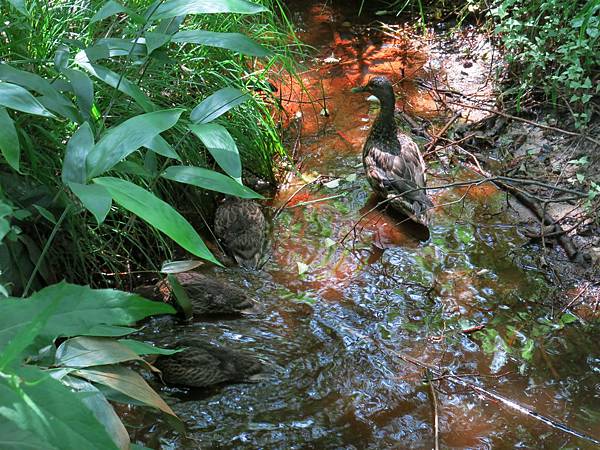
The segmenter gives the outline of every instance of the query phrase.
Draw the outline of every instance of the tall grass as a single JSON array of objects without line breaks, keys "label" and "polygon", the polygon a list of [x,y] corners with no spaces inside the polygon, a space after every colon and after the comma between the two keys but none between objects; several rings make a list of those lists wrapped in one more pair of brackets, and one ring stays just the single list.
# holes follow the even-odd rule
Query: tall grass
[{"label": "tall grass", "polygon": [[[110,130],[130,118],[145,112],[139,102],[121,91],[128,80],[152,101],[158,110],[184,108],[184,118],[199,102],[220,89],[229,86],[251,93],[248,101],[228,111],[214,122],[224,124],[236,142],[244,171],[269,180],[274,178],[274,161],[285,155],[276,126],[263,102],[251,92],[262,85],[273,71],[294,71],[295,42],[289,38],[289,23],[282,15],[283,9],[278,0],[259,0],[268,11],[251,14],[189,14],[178,30],[207,30],[224,33],[244,33],[269,52],[269,56],[260,58],[245,55],[235,50],[189,43],[167,43],[148,54],[144,41],[147,31],[169,34],[177,19],[153,23],[144,19],[140,13],[170,2],[141,0],[127,2],[124,6],[130,10],[95,21],[91,20],[104,4],[82,0],[32,1],[19,11],[20,2],[0,1],[0,13],[5,23],[0,32],[0,61],[22,71],[37,74],[52,84],[60,94],[82,109],[68,83],[64,67],[81,70],[75,63],[77,52],[103,42],[116,46],[138,39],[141,45],[129,47],[100,62],[119,76],[115,88],[93,77],[93,107],[87,120],[91,125],[97,143]],[[15,123],[21,150],[18,170],[5,159],[0,164],[0,203],[9,212],[1,215],[0,282],[10,291],[20,294],[28,284],[33,289],[61,278],[76,282],[129,287],[134,280],[132,273],[157,270],[163,261],[183,255],[178,245],[127,209],[114,205],[100,226],[88,206],[81,203],[61,180],[67,144],[82,122],[62,116],[52,119],[16,112],[8,108],[8,118]],[[205,147],[184,122],[180,121],[161,135],[181,158],[180,163],[156,153],[139,149],[112,168],[108,174],[141,186],[167,202],[191,220],[196,228],[201,229],[210,219],[213,197],[211,192],[160,177],[161,172],[169,165],[178,164],[222,171]]]}]

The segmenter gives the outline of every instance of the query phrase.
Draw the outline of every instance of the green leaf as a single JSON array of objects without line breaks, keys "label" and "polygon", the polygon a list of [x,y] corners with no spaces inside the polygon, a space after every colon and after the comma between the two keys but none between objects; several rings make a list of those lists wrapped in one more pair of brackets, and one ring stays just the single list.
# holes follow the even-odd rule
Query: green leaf
[{"label": "green leaf", "polygon": [[95,216],[98,225],[101,225],[104,221],[112,205],[112,199],[110,194],[104,187],[95,184],[89,185],[71,182],[67,184],[71,190],[79,199],[87,210],[88,210]]},{"label": "green leaf", "polygon": [[190,319],[193,314],[193,309],[191,301],[185,290],[181,285],[175,275],[171,274],[168,274],[167,278],[172,291],[178,304],[183,312],[186,319]]},{"label": "green leaf", "polygon": [[210,122],[236,106],[244,102],[251,97],[247,94],[242,92],[238,89],[231,87],[226,87],[217,91],[205,99],[192,110],[190,118],[194,123],[206,123]]},{"label": "green leaf", "polygon": [[297,262],[297,266],[298,272],[299,275],[303,275],[305,273],[309,270],[309,265],[306,264],[302,262]]},{"label": "green leaf", "polygon": [[85,184],[87,176],[86,169],[86,162],[88,155],[92,150],[94,146],[94,139],[92,130],[88,122],[84,122],[76,131],[67,143],[66,151],[63,163],[61,178],[64,184],[73,183]]},{"label": "green leaf", "polygon": [[209,151],[219,166],[229,175],[241,184],[241,163],[238,149],[233,139],[227,130],[221,125],[210,123],[205,124],[193,124],[189,126],[189,129],[198,136]]},{"label": "green leaf", "polygon": [[158,409],[172,416],[177,417],[168,405],[164,401],[147,383],[139,374],[128,368],[117,366],[105,366],[92,369],[82,369],[73,373],[92,382],[102,384],[122,393],[147,405]]},{"label": "green leaf", "polygon": [[166,140],[159,135],[157,135],[149,142],[144,145],[147,148],[151,150],[156,153],[169,158],[175,159],[180,161],[181,159],[179,156]]},{"label": "green leaf", "polygon": [[62,282],[42,289],[25,299],[8,298],[0,301],[0,351],[21,328],[27,328],[38,312],[58,298],[59,305],[40,332],[35,347],[40,348],[53,342],[57,336],[93,335],[98,336],[106,335],[111,336],[127,334],[132,330],[124,327],[151,315],[160,314],[172,314],[176,312],[170,305],[145,299],[137,295],[110,289],[92,289],[86,286],[79,286]]},{"label": "green leaf", "polygon": [[26,16],[30,15],[29,14],[26,8],[26,5],[25,0],[8,0],[10,4],[22,14]]},{"label": "green leaf", "polygon": [[172,127],[178,121],[183,109],[169,109],[138,115],[108,130],[90,152],[87,158],[87,170],[89,179],[95,177],[110,169],[127,156],[142,146],[146,145],[160,133]]},{"label": "green leaf", "polygon": [[18,172],[20,168],[20,145],[16,129],[13,121],[4,107],[0,107],[0,150],[5,159],[10,166]]},{"label": "green leaf", "polygon": [[62,72],[67,76],[72,86],[77,99],[77,103],[83,115],[88,119],[91,117],[91,111],[94,99],[94,90],[92,81],[84,72],[73,69],[64,69]]},{"label": "green leaf", "polygon": [[33,207],[38,211],[40,215],[53,224],[57,223],[56,217],[49,211],[45,208],[37,204],[34,204]]},{"label": "green leaf", "polygon": [[[190,14],[230,13],[247,14],[254,14],[267,11],[269,10],[261,5],[242,0],[166,0],[154,10],[155,6],[154,4],[149,7],[146,13],[147,18],[149,15],[152,21]],[[152,10],[154,13],[150,16]]]},{"label": "green leaf", "polygon": [[[0,417],[0,448],[4,450],[59,450],[59,448],[55,447],[44,441],[39,437],[29,431],[18,428],[14,422],[7,421],[2,417]],[[2,403],[0,400],[0,406]]]},{"label": "green leaf", "polygon": [[194,269],[198,267],[204,263],[198,260],[182,260],[180,261],[171,261],[163,263],[160,272],[163,273],[177,273],[186,272]]},{"label": "green leaf", "polygon": [[110,193],[113,199],[123,207],[137,215],[152,226],[161,231],[191,253],[216,264],[221,265],[208,249],[198,234],[185,218],[178,213],[174,208],[148,191],[136,185],[125,180],[110,177],[94,178],[94,183],[104,186]]},{"label": "green leaf", "polygon": [[215,32],[203,30],[187,30],[176,33],[172,38],[173,42],[182,43],[191,43],[227,49],[240,53],[252,56],[261,57],[271,56],[271,52],[245,35],[238,33],[229,33]]},{"label": "green leaf", "polygon": [[265,197],[244,186],[230,177],[208,169],[190,166],[170,166],[160,175],[164,178],[179,182],[196,186],[201,188],[249,199],[261,199]]},{"label": "green leaf", "polygon": [[43,96],[36,98],[43,106],[56,112],[74,122],[80,122],[81,118],[75,106],[45,79],[35,74],[29,72],[16,69],[7,64],[0,64],[0,80],[15,84],[37,92]]},{"label": "green leaf", "polygon": [[166,34],[157,32],[152,32],[147,31],[144,34],[147,49],[147,53],[150,54],[155,50],[161,47],[170,41],[172,37],[170,34]]},{"label": "green leaf", "polygon": [[55,361],[55,365],[59,366],[83,368],[93,366],[112,364],[140,359],[138,355],[126,346],[123,345],[113,339],[107,338],[82,336],[69,339],[61,344],[56,351]]},{"label": "green leaf", "polygon": [[564,325],[572,323],[578,321],[579,319],[577,316],[571,313],[567,312],[560,317],[560,322]]},{"label": "green leaf", "polygon": [[521,351],[521,357],[527,361],[531,360],[535,348],[535,344],[534,340],[530,339],[527,339],[526,342]]},{"label": "green leaf", "polygon": [[122,5],[117,2],[113,0],[109,0],[94,14],[90,20],[90,23],[94,23],[105,19],[111,16],[119,13],[126,12],[126,9]]},{"label": "green leaf", "polygon": [[66,45],[62,44],[58,46],[58,47],[55,53],[54,60],[53,59],[54,64],[54,68],[58,71],[63,71],[67,67],[70,55],[69,49]]},{"label": "green leaf", "polygon": [[63,379],[63,383],[76,390],[77,394],[84,405],[87,406],[99,422],[103,425],[105,429],[113,439],[118,448],[122,450],[130,450],[130,441],[128,433],[120,419],[112,406],[98,388],[86,381],[66,375]]},{"label": "green leaf", "polygon": [[81,54],[86,55],[85,51],[81,51],[75,56],[75,63],[95,77],[101,80],[110,86],[115,88],[134,99],[137,104],[146,112],[150,112],[156,110],[156,106],[152,102],[137,85],[133,83],[126,78],[100,65],[92,64],[87,61],[87,55],[83,61],[81,55]]},{"label": "green leaf", "polygon": [[15,84],[4,82],[0,83],[0,105],[19,111],[41,116],[54,118],[55,116],[51,113],[32,95],[25,89]]},{"label": "green leaf", "polygon": [[11,380],[0,376],[0,415],[18,424],[20,428],[31,432],[52,446],[65,450],[108,450],[117,448],[111,438],[89,409],[79,400],[78,396],[60,382],[35,367],[20,367],[17,373],[18,378]]},{"label": "green leaf", "polygon": [[120,339],[118,342],[127,347],[138,355],[147,355],[152,354],[171,355],[183,351],[183,349],[163,349],[147,343],[135,340],[125,339]]}]

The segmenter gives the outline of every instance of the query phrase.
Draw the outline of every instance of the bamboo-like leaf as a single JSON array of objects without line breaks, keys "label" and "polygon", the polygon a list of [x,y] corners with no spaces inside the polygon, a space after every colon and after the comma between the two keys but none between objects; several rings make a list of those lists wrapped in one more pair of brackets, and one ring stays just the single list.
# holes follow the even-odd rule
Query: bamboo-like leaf
[{"label": "bamboo-like leaf", "polygon": [[105,429],[88,408],[83,404],[75,393],[61,383],[39,369],[29,366],[21,366],[16,373],[17,380],[11,380],[0,376],[0,415],[18,424],[20,428],[29,431],[54,447],[66,450],[112,450],[117,448]]},{"label": "bamboo-like leaf", "polygon": [[172,261],[164,262],[161,267],[161,273],[171,274],[176,273],[186,272],[194,269],[198,267],[204,263],[198,260],[182,260],[180,261]]},{"label": "bamboo-like leaf", "polygon": [[65,341],[60,345],[56,351],[55,360],[55,365],[60,366],[82,368],[101,365],[113,364],[140,359],[137,353],[113,339],[108,338],[79,336]]},{"label": "bamboo-like leaf", "polygon": [[217,91],[198,104],[192,111],[190,117],[193,123],[207,123],[217,118],[229,110],[251,98],[247,93],[243,93],[238,89],[231,87],[226,87]]},{"label": "bamboo-like leaf", "polygon": [[92,130],[88,122],[84,122],[76,131],[67,143],[66,151],[63,163],[61,178],[64,184],[71,182],[82,184],[86,182],[87,175],[86,170],[86,163],[87,157],[94,146],[94,139]]},{"label": "bamboo-like leaf", "polygon": [[128,368],[117,366],[105,366],[92,369],[82,369],[73,373],[92,382],[102,384],[122,393],[147,405],[158,409],[172,416],[177,417],[170,407],[164,401],[147,383],[139,374]]},{"label": "bamboo-like leaf", "polygon": [[123,207],[137,215],[142,219],[168,236],[189,252],[199,257],[220,265],[189,222],[171,206],[148,191],[128,181],[110,177],[102,177],[92,180],[97,184],[105,187],[110,193],[113,199]]},{"label": "bamboo-like leaf", "polygon": [[93,214],[97,221],[98,225],[103,223],[112,205],[112,198],[109,192],[104,187],[94,184],[89,185],[70,182],[67,184],[71,190],[79,199],[87,210],[88,210]]},{"label": "bamboo-like leaf", "polygon": [[60,450],[59,448],[51,445],[50,443],[43,441],[41,437],[36,436],[33,432],[19,428],[16,423],[3,420],[0,420],[0,448],[3,450]]},{"label": "bamboo-like leaf", "polygon": [[176,277],[172,274],[168,274],[167,278],[172,291],[174,295],[175,299],[181,308],[183,312],[186,319],[190,319],[193,314],[193,309],[191,301],[186,291],[181,285]]},{"label": "bamboo-like leaf", "polygon": [[0,150],[5,159],[10,166],[17,171],[19,171],[20,165],[20,145],[16,129],[13,121],[4,107],[0,107]]},{"label": "bamboo-like leaf", "polygon": [[226,13],[253,14],[268,11],[264,6],[244,0],[168,0],[163,2],[156,8],[155,4],[150,5],[146,13],[146,17],[153,21],[184,15],[192,14]]},{"label": "bamboo-like leaf", "polygon": [[20,86],[15,84],[4,82],[0,82],[0,105],[15,110],[31,114],[54,118],[55,116],[50,112],[28,91]]},{"label": "bamboo-like leaf", "polygon": [[165,178],[183,183],[190,184],[201,188],[236,196],[241,198],[258,199],[265,198],[257,193],[228,176],[208,169],[190,166],[169,166],[161,176]]},{"label": "bamboo-like leaf", "polygon": [[231,33],[215,32],[203,30],[187,30],[176,33],[172,38],[173,42],[184,43],[192,43],[221,48],[252,56],[261,57],[270,56],[272,53],[267,49],[243,34],[237,33]]},{"label": "bamboo-like leaf", "polygon": [[27,10],[25,0],[8,0],[10,4],[22,14],[26,16],[30,15],[29,14]]},{"label": "bamboo-like leaf", "polygon": [[126,12],[126,9],[119,3],[113,0],[108,0],[92,17],[90,20],[90,23],[94,23],[105,19],[111,16],[119,13]]},{"label": "bamboo-like leaf", "polygon": [[92,108],[94,100],[94,93],[93,84],[90,78],[83,72],[73,69],[64,69],[62,72],[67,76],[72,86],[77,99],[78,105],[83,115],[88,119],[90,118]]},{"label": "bamboo-like leaf", "polygon": [[108,170],[134,151],[148,143],[160,133],[172,127],[178,121],[183,109],[169,109],[148,113],[136,116],[108,130],[90,152],[87,159],[87,170],[89,178],[97,176]]},{"label": "bamboo-like leaf", "polygon": [[180,161],[181,159],[179,156],[166,140],[159,135],[157,135],[147,143],[144,146],[149,149],[156,153],[169,158],[175,159]]},{"label": "bamboo-like leaf", "polygon": [[183,351],[183,349],[166,349],[160,348],[150,344],[144,342],[128,339],[120,339],[118,342],[127,347],[138,355],[148,355],[152,354],[171,355]]},{"label": "bamboo-like leaf", "polygon": [[219,166],[229,175],[241,184],[241,163],[238,149],[233,139],[225,127],[220,125],[211,123],[205,124],[193,124],[189,126],[189,129],[198,136],[209,151]]},{"label": "bamboo-like leaf", "polygon": [[147,53],[150,54],[155,50],[161,47],[170,41],[172,37],[170,34],[166,34],[158,32],[145,32],[144,35],[146,42],[147,49]]}]

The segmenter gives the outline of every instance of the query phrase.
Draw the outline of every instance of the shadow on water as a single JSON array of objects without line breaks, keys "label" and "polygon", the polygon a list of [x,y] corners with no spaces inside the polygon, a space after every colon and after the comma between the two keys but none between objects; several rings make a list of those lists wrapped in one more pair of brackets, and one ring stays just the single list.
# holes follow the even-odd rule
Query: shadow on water
[{"label": "shadow on water", "polygon": [[[183,326],[167,321],[153,323],[147,331],[154,338],[194,335],[253,353],[268,365],[266,378],[258,383],[230,385],[191,394],[167,389],[162,392],[187,426],[187,433],[178,435],[152,413],[131,417],[135,438],[149,446],[165,448],[260,448],[277,449],[310,448],[433,448],[432,401],[422,370],[399,359],[400,353],[457,373],[481,376],[470,380],[600,438],[600,351],[597,343],[598,327],[571,327],[552,310],[552,298],[561,294],[532,262],[532,250],[509,222],[504,196],[489,186],[450,189],[434,194],[435,218],[428,241],[412,225],[375,208],[361,165],[360,149],[374,115],[362,96],[349,94],[349,89],[373,74],[385,73],[410,79],[427,61],[425,50],[407,41],[391,41],[381,35],[357,34],[341,10],[317,3],[299,7],[306,31],[302,37],[317,48],[320,56],[303,76],[311,94],[328,96],[325,105],[304,108],[301,141],[296,157],[301,161],[302,176],[291,179],[273,202],[278,208],[311,177],[327,175],[325,183],[314,183],[300,191],[276,219],[272,259],[261,273],[214,270],[216,275],[243,285],[265,305],[259,316],[230,320],[199,321]],[[441,441],[444,448],[592,448],[588,444],[441,380],[438,396]],[[404,93],[399,104],[424,114],[432,112],[432,103],[407,81],[398,88]],[[288,86],[289,108],[307,96]],[[442,167],[435,166],[435,183],[449,176]],[[484,325],[481,331],[466,334],[463,330]],[[330,117],[323,117],[319,108],[326,108]]]}]

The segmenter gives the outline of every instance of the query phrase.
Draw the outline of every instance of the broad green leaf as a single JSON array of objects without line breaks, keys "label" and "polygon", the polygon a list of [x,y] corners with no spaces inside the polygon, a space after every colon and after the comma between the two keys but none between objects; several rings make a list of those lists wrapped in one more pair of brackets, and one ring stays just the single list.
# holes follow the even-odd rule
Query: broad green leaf
[{"label": "broad green leaf", "polygon": [[51,113],[27,90],[15,84],[4,82],[0,82],[0,105],[19,111],[41,116],[54,118],[55,116]]},{"label": "broad green leaf", "polygon": [[101,80],[110,86],[115,88],[134,99],[137,104],[146,112],[150,112],[156,110],[156,106],[152,102],[140,88],[126,78],[100,65],[92,64],[88,62],[78,61],[76,56],[76,63],[95,77]]},{"label": "broad green leaf", "polygon": [[13,121],[4,107],[0,107],[0,150],[5,159],[10,166],[17,171],[19,171],[20,165],[20,145],[16,129]]},{"label": "broad green leaf", "polygon": [[191,121],[195,123],[207,123],[217,118],[229,110],[249,99],[249,95],[242,92],[238,89],[231,87],[226,87],[219,90],[205,99],[192,110],[190,117]]},{"label": "broad green leaf", "polygon": [[27,10],[25,0],[8,0],[9,3],[22,14],[26,16],[30,15],[29,14]]},{"label": "broad green leaf", "polygon": [[80,122],[81,120],[79,113],[74,105],[45,79],[37,75],[27,71],[16,69],[7,64],[0,64],[0,80],[15,84],[36,92],[42,95],[36,99],[45,107],[65,117],[74,122]]},{"label": "broad green leaf", "polygon": [[170,41],[172,37],[170,34],[166,34],[158,32],[150,32],[146,31],[144,35],[146,41],[147,53],[150,54],[155,50],[161,47]]},{"label": "broad green leaf", "polygon": [[108,130],[90,152],[87,158],[87,170],[89,179],[95,177],[107,171],[127,156],[142,146],[147,144],[160,133],[172,127],[178,121],[183,109],[169,109],[138,115]]},{"label": "broad green leaf", "polygon": [[129,39],[117,38],[104,38],[97,40],[96,45],[102,45],[107,47],[109,51],[109,57],[120,56],[128,56],[147,57],[147,49],[144,43],[144,39],[142,38]]},{"label": "broad green leaf", "polygon": [[110,194],[106,189],[101,186],[93,184],[89,185],[70,182],[67,184],[71,190],[79,199],[87,210],[88,210],[93,214],[97,221],[98,225],[103,223],[112,205],[112,199]]},{"label": "broad green leaf", "polygon": [[0,354],[0,372],[4,371],[5,368],[14,361],[22,357],[25,349],[31,345],[46,323],[49,317],[58,306],[59,299],[55,299],[49,304],[32,319],[28,327],[22,328],[15,334],[7,345],[2,350]]},{"label": "broad green leaf", "polygon": [[135,175],[144,178],[153,178],[155,174],[153,174],[143,166],[133,161],[126,160],[119,163],[113,167],[113,171],[119,172],[119,173]]},{"label": "broad green leaf", "polygon": [[80,400],[76,394],[49,375],[34,367],[23,366],[17,370],[17,379],[12,382],[0,376],[0,415],[18,424],[20,428],[31,432],[52,446],[65,450],[108,450],[117,448],[105,429],[92,413]]},{"label": "broad green leaf", "polygon": [[226,175],[208,169],[190,166],[169,166],[161,176],[171,180],[193,185],[202,188],[227,194],[236,196],[241,198],[260,199],[264,197]]},{"label": "broad green leaf", "polygon": [[69,58],[70,56],[69,49],[66,45],[62,44],[58,46],[58,47],[55,53],[54,60],[53,59],[55,69],[60,72],[64,70],[68,65]]},{"label": "broad green leaf", "polygon": [[117,2],[113,0],[109,0],[94,14],[90,20],[90,23],[94,23],[105,19],[111,16],[119,13],[126,12],[126,9],[122,5]]},{"label": "broad green leaf", "polygon": [[181,159],[179,156],[166,140],[159,135],[157,135],[144,145],[147,148],[155,152],[156,153],[169,158],[175,159],[180,161]]},{"label": "broad green leaf", "polygon": [[40,214],[40,215],[53,224],[57,223],[56,217],[49,211],[45,208],[40,205],[36,204],[32,205]]},{"label": "broad green leaf", "polygon": [[264,6],[244,0],[169,0],[162,2],[157,9],[154,3],[147,9],[146,18],[152,13],[150,20],[154,21],[188,14],[228,13],[249,14],[253,14],[268,11]]},{"label": "broad green leaf", "polygon": [[193,124],[189,126],[189,129],[198,136],[209,151],[219,166],[229,175],[241,184],[241,163],[238,149],[233,139],[225,127],[217,124],[210,123],[206,124]]},{"label": "broad green leaf", "polygon": [[184,43],[192,43],[221,48],[252,56],[261,57],[271,56],[271,52],[245,35],[238,33],[229,33],[215,32],[203,30],[187,30],[176,33],[172,38],[173,42]]},{"label": "broad green leaf", "polygon": [[[47,442],[44,442],[41,437],[36,436],[33,432],[19,428],[15,423],[0,417],[0,448],[4,450],[59,450],[59,448],[51,445]],[[0,406],[2,403],[0,400]]]},{"label": "broad green leaf", "polygon": [[180,261],[171,261],[163,263],[161,269],[161,273],[177,273],[186,272],[194,269],[198,267],[204,263],[198,260],[182,260]]},{"label": "broad green leaf", "polygon": [[79,286],[62,282],[37,291],[29,299],[13,298],[3,299],[0,303],[0,351],[16,333],[30,325],[31,319],[41,310],[56,299],[60,299],[57,308],[49,318],[36,340],[36,348],[40,348],[53,342],[56,337],[84,335],[101,336],[114,336],[126,334],[133,330],[124,327],[151,315],[160,314],[172,314],[176,312],[170,305],[145,299],[137,295],[110,289],[92,289],[86,286]]},{"label": "broad green leaf", "polygon": [[76,390],[83,404],[87,406],[99,422],[101,423],[112,438],[119,449],[126,450],[130,450],[130,439],[127,431],[111,404],[107,400],[100,390],[90,383],[75,377],[67,376],[63,378],[65,384]]},{"label": "broad green leaf", "polygon": [[126,346],[113,339],[108,338],[79,336],[68,340],[62,343],[57,349],[55,358],[55,365],[59,366],[85,368],[86,367],[111,364],[140,359],[138,355]]},{"label": "broad green leaf", "polygon": [[177,417],[168,405],[164,401],[147,383],[139,374],[128,368],[120,366],[105,366],[92,369],[82,369],[73,373],[92,382],[105,385],[130,397],[142,402],[147,405],[158,409],[172,416]]},{"label": "broad green leaf", "polygon": [[185,218],[178,213],[174,208],[148,191],[128,181],[110,177],[94,178],[94,183],[104,186],[110,193],[113,199],[123,207],[135,214],[151,225],[164,233],[189,252],[199,257],[220,265],[206,246],[198,234]]},{"label": "broad green leaf", "polygon": [[181,285],[176,277],[172,274],[168,274],[167,278],[172,291],[174,295],[175,299],[183,312],[186,319],[190,319],[193,314],[193,309],[191,301],[185,290]]},{"label": "broad green leaf", "polygon": [[64,69],[63,72],[69,80],[76,96],[78,105],[83,115],[88,119],[91,117],[91,111],[94,99],[94,93],[93,84],[91,80],[84,72],[73,69]]},{"label": "broad green leaf", "polygon": [[139,341],[127,339],[120,339],[118,342],[127,347],[138,355],[148,355],[152,354],[171,355],[183,351],[183,349],[163,349],[147,343]]},{"label": "broad green leaf", "polygon": [[92,150],[94,146],[94,139],[92,130],[88,122],[84,122],[76,131],[67,143],[65,156],[64,158],[61,177],[63,183],[67,184],[70,182],[82,184],[86,182],[87,175],[86,170],[86,162],[88,155]]}]

